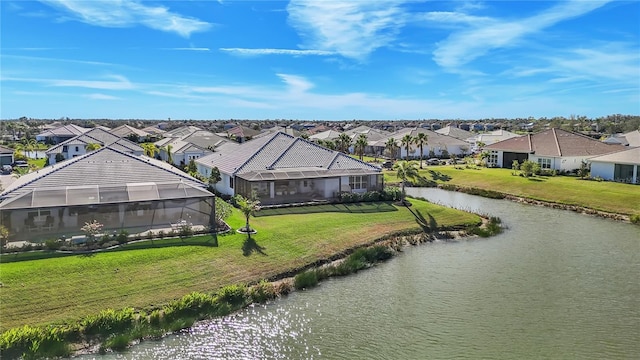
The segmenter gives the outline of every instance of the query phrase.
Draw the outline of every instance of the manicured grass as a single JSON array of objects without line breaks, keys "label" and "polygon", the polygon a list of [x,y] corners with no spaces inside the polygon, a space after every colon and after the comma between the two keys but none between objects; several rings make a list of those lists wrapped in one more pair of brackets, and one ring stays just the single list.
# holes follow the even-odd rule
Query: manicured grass
[{"label": "manicured grass", "polygon": [[[218,237],[219,247],[207,246],[210,239],[195,238],[182,241],[174,239],[155,241],[154,248],[136,249],[142,243],[125,245],[130,250],[4,263],[0,264],[0,299],[0,331],[27,324],[40,325],[73,321],[108,308],[120,309],[129,306],[139,309],[156,308],[193,291],[210,292],[229,284],[253,282],[304,266],[352,247],[368,243],[387,234],[402,230],[419,228],[414,217],[405,207],[396,207],[388,203],[369,204],[327,205],[337,211],[315,212],[318,208],[291,208],[301,213],[278,214],[264,210],[261,216],[251,219],[251,226],[258,231],[249,243],[247,236],[233,232],[228,235]],[[474,215],[413,199],[412,210],[433,216],[440,226],[476,224],[480,219]],[[235,210],[228,222],[235,229],[244,225],[244,217]],[[173,242],[175,246],[164,246],[166,242]]]},{"label": "manicured grass", "polygon": [[[430,166],[420,171],[428,180],[434,180],[440,183],[447,183],[467,187],[473,187],[502,192],[516,196],[563,204],[581,206],[602,211],[624,214],[640,213],[640,186],[636,185],[586,180],[568,176],[558,176],[552,177],[536,176],[532,178],[526,178],[512,175],[512,169],[490,169],[486,168],[468,169],[457,169],[452,166]],[[394,172],[388,171],[384,173],[386,182],[397,182]]]},{"label": "manicured grass", "polygon": [[43,159],[28,159],[27,162],[29,165],[35,167],[36,169],[40,169],[44,167],[45,164],[47,159],[45,158],[41,158]]}]

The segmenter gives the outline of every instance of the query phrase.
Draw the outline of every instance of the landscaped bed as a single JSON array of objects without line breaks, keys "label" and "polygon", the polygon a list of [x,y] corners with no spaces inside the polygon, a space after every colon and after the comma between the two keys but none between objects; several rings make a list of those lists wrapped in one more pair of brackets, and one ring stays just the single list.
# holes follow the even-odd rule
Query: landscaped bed
[{"label": "landscaped bed", "polygon": [[[449,184],[500,192],[518,197],[527,198],[547,202],[569,205],[573,205],[595,210],[624,215],[640,214],[640,187],[636,185],[602,181],[585,180],[572,176],[536,176],[528,178],[513,175],[513,170],[508,169],[486,168],[476,167],[468,168],[458,165],[457,167],[451,166],[428,166],[421,170],[420,174],[428,180],[432,180],[439,184]],[[385,183],[399,182],[393,171],[387,171],[385,175]]]},{"label": "landscaped bed", "polygon": [[[251,221],[251,226],[259,231],[248,242],[246,235],[233,232],[218,238],[218,247],[209,235],[178,240],[174,239],[157,240],[153,242],[128,244],[117,251],[1,263],[0,268],[2,320],[0,326],[1,331],[24,325],[39,325],[72,322],[107,308],[120,309],[126,307],[151,310],[192,292],[213,292],[226,285],[238,283],[252,283],[313,264],[349,249],[369,243],[386,235],[409,229],[419,229],[416,219],[408,209],[385,202],[371,203],[321,205],[328,208],[297,208],[289,214],[265,211]],[[432,216],[440,227],[464,226],[478,223],[481,219],[476,215],[446,208],[418,200],[413,200],[411,211]],[[228,222],[234,229],[244,225],[244,217],[235,209]],[[4,255],[10,258],[21,255]]]}]

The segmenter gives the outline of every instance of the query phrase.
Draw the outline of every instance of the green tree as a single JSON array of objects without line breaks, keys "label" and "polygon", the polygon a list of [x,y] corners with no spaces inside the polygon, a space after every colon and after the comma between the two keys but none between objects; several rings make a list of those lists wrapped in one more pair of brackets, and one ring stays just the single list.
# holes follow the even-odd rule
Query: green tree
[{"label": "green tree", "polygon": [[344,153],[347,154],[349,153],[349,147],[351,146],[352,142],[352,141],[351,137],[345,133],[341,133],[337,139],[336,143],[338,150]]},{"label": "green tree", "polygon": [[396,175],[398,179],[402,180],[401,193],[401,201],[404,205],[406,196],[405,189],[405,185],[408,180],[414,180],[420,177],[419,173],[418,164],[414,161],[410,161],[402,160],[395,163],[392,170],[396,171]]},{"label": "green tree", "polygon": [[533,175],[540,170],[540,167],[538,163],[529,160],[525,160],[520,166],[520,170],[523,176],[527,178]]},{"label": "green tree", "polygon": [[245,217],[246,221],[246,224],[244,228],[241,228],[241,232],[242,231],[249,233],[252,231],[249,221],[251,216],[254,216],[256,212],[260,210],[260,201],[256,199],[248,199],[240,195],[236,195],[234,198],[236,204]]},{"label": "green tree", "polygon": [[[0,247],[4,247],[6,244],[9,238],[10,233],[8,229],[4,225],[0,225]],[[0,190],[1,192],[1,188],[0,186]]]},{"label": "green tree", "polygon": [[426,133],[418,133],[415,138],[414,140],[415,144],[419,147],[420,151],[420,169],[424,168],[423,167],[423,148],[427,143],[428,137]]},{"label": "green tree", "polygon": [[89,152],[94,151],[100,148],[101,147],[100,144],[96,143],[88,143],[86,147],[86,151]]},{"label": "green tree", "polygon": [[30,139],[26,137],[22,139],[22,143],[24,151],[26,152],[28,157],[30,157],[37,146],[37,141],[34,139]]},{"label": "green tree", "polygon": [[215,190],[216,188],[216,184],[222,180],[220,171],[217,167],[213,167],[211,170],[208,180],[208,183],[211,188]]},{"label": "green tree", "polygon": [[388,152],[391,158],[395,159],[397,154],[397,150],[399,147],[397,140],[394,138],[390,137],[386,142],[385,144],[385,148]]},{"label": "green tree", "polygon": [[410,134],[406,134],[401,140],[401,144],[406,148],[406,158],[408,161],[409,157],[410,147],[413,142],[413,138]]},{"label": "green tree", "polygon": [[191,158],[188,163],[187,168],[187,172],[190,174],[196,174],[197,172],[197,166],[195,162],[195,159]]},{"label": "green tree", "polygon": [[167,155],[167,162],[173,165],[174,164],[173,160],[173,156],[172,152],[173,146],[169,144],[162,148],[166,151]]},{"label": "green tree", "polygon": [[145,155],[151,158],[155,158],[156,154],[160,151],[156,144],[151,142],[141,144],[141,146],[144,149]]},{"label": "green tree", "polygon": [[365,151],[366,146],[368,145],[367,136],[366,134],[360,134],[357,139],[355,145],[355,150],[358,155],[360,160],[363,160],[363,156]]}]

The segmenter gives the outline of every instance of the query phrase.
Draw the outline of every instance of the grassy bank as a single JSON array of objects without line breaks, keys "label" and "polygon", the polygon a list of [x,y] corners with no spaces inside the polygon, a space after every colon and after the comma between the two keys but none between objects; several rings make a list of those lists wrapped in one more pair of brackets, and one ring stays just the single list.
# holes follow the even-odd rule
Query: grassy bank
[{"label": "grassy bank", "polygon": [[[640,213],[640,187],[636,185],[585,180],[567,176],[538,176],[527,178],[512,175],[512,170],[480,168],[474,169],[457,169],[452,166],[430,166],[420,171],[421,175],[430,180],[440,183],[498,191],[515,196],[562,204],[579,206],[601,211],[628,215]],[[389,171],[385,173],[385,182],[397,182],[398,180],[393,172]]]},{"label": "grassy bank", "polygon": [[[234,233],[218,237],[219,246],[215,247],[205,238],[186,239],[179,244],[173,240],[155,241],[153,247],[140,249],[140,245],[130,244],[132,251],[118,251],[35,260],[0,263],[1,331],[24,325],[40,325],[75,321],[108,308],[120,309],[127,306],[151,310],[194,291],[212,292],[226,285],[238,283],[251,283],[302,267],[350,248],[365,244],[390,233],[419,227],[413,215],[405,208],[382,202],[366,204],[328,205],[323,209],[318,207],[266,210],[260,212],[260,216],[251,220],[251,225],[259,231],[248,243],[246,235]],[[440,227],[474,224],[480,221],[478,216],[414,200],[413,211],[432,216]],[[235,211],[229,222],[234,229],[243,225],[243,216]],[[173,246],[165,246],[162,241],[174,241]]]}]

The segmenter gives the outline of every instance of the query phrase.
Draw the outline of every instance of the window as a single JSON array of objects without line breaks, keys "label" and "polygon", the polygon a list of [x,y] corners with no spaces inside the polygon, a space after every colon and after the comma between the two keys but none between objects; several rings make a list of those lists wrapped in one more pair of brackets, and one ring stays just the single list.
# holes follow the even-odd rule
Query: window
[{"label": "window", "polygon": [[234,179],[235,178],[231,177],[229,179],[229,185],[232,190],[234,187]]},{"label": "window", "polygon": [[79,147],[77,145],[75,148],[76,153],[77,152],[79,151]]},{"label": "window", "polygon": [[551,159],[549,158],[538,158],[538,164],[539,164],[541,169],[543,170],[547,169],[551,169]]},{"label": "window", "polygon": [[369,176],[350,176],[349,180],[349,184],[352,190],[363,189],[367,189],[369,180]]},{"label": "window", "polygon": [[68,152],[68,146],[66,145],[64,145],[62,151],[63,152]]},{"label": "window", "polygon": [[487,163],[492,165],[497,166],[498,162],[498,152],[496,151],[491,151],[487,159]]}]

